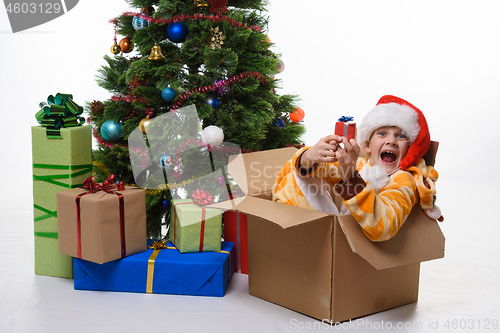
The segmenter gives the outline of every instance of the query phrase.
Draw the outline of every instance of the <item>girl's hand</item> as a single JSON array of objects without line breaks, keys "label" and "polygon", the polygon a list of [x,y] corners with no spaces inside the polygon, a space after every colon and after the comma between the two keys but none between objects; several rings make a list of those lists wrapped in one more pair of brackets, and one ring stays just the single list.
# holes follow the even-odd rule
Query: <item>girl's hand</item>
[{"label": "girl's hand", "polygon": [[301,155],[300,166],[302,168],[309,169],[313,167],[315,163],[328,163],[336,161],[335,153],[339,148],[338,144],[342,142],[342,137],[335,135],[329,135],[322,138],[313,146]]},{"label": "girl's hand", "polygon": [[345,137],[341,137],[344,148],[338,148],[335,152],[335,156],[339,163],[338,171],[343,181],[346,182],[352,177],[353,177],[356,171],[356,162],[359,156],[360,152],[360,148],[355,140],[351,139],[349,142]]}]

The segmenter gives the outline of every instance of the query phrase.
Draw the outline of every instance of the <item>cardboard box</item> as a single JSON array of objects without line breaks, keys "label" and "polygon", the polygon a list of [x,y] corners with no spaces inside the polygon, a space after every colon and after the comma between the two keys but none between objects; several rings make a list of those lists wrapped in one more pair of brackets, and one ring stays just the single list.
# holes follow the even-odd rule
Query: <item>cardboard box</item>
[{"label": "cardboard box", "polygon": [[[159,250],[154,257],[152,249],[131,256],[106,263],[101,265],[80,259],[74,259],[74,289],[81,290],[114,291],[125,292],[154,293],[201,296],[214,296],[223,297],[233,274],[234,244],[230,242],[223,242],[221,252],[205,252],[181,254],[172,244],[166,243],[170,248]],[[148,241],[149,246],[152,241]]]},{"label": "cardboard box", "polygon": [[68,278],[73,278],[73,262],[72,257],[59,253],[57,225],[57,216],[56,193],[70,188],[81,187],[83,180],[92,174],[92,126],[80,126],[68,128],[62,128],[60,132],[63,139],[48,139],[46,132],[46,128],[41,126],[32,126],[33,193],[34,211],[34,230],[35,274],[40,275]]},{"label": "cardboard box", "polygon": [[[80,203],[80,231],[77,227],[77,218],[76,197],[88,190],[79,188],[58,192],[57,197],[59,244],[59,251],[64,254],[101,264],[126,256],[145,251],[147,247],[146,220],[145,189],[126,186],[124,191],[117,191],[123,195],[124,223],[121,227],[119,197],[115,194],[99,191],[81,196]],[[80,255],[78,249],[78,242],[80,246]]]},{"label": "cardboard box", "polygon": [[[249,293],[255,296],[318,319],[337,322],[359,317],[414,302],[418,300],[420,262],[444,257],[444,237],[436,221],[426,217],[420,207],[416,206],[396,236],[385,242],[372,242],[363,234],[359,225],[351,215],[337,216],[269,201],[276,174],[284,163],[297,151],[294,147],[239,155],[229,164],[229,172],[247,194],[245,198],[232,201],[232,210],[248,214],[249,280]],[[219,205],[229,207],[228,202]]]}]

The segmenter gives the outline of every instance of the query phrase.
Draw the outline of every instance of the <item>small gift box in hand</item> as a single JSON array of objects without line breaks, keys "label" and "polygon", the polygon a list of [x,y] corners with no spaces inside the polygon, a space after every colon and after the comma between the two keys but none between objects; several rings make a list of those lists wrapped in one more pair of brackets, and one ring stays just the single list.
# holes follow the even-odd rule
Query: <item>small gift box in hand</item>
[{"label": "small gift box in hand", "polygon": [[335,125],[335,135],[346,137],[349,140],[354,139],[356,134],[356,123],[353,122],[353,117],[347,116],[343,116],[338,119],[338,120]]}]

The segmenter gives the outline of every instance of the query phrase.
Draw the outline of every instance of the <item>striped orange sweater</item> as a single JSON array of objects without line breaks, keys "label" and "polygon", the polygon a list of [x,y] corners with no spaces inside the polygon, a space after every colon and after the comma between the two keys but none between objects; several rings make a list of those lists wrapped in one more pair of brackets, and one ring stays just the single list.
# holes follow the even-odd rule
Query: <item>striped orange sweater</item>
[{"label": "striped orange sweater", "polygon": [[[278,175],[273,190],[273,200],[278,202],[310,209],[320,210],[328,213],[332,212],[328,206],[334,203],[331,198],[332,190],[343,198],[343,203],[362,228],[365,235],[372,241],[384,241],[394,236],[403,224],[410,213],[413,206],[419,202],[423,209],[432,208],[434,204],[436,192],[434,183],[438,178],[438,172],[431,166],[427,166],[422,158],[416,164],[404,170],[398,170],[389,176],[385,173],[379,177],[369,176],[371,167],[367,159],[359,158],[356,165],[358,173],[346,183],[342,182],[337,170],[338,162],[318,164],[306,174],[300,175],[298,164],[299,158],[304,151],[311,147],[305,147],[297,152],[292,159],[285,164]],[[366,181],[360,174],[365,175]]]}]

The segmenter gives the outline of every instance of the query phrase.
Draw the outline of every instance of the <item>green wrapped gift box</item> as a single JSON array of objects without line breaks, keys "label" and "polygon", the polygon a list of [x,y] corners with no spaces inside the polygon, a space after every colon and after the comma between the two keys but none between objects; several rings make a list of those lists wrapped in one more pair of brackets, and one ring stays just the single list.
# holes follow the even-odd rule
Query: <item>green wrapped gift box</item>
[{"label": "green wrapped gift box", "polygon": [[59,253],[57,226],[57,213],[56,192],[82,186],[82,181],[92,175],[92,139],[91,126],[79,126],[59,129],[62,139],[48,138],[46,128],[41,126],[33,126],[32,131],[33,190],[34,212],[35,249],[35,273],[39,275],[73,278],[73,264],[72,257]]},{"label": "green wrapped gift box", "polygon": [[222,225],[222,210],[211,208],[205,208],[198,206],[192,199],[174,199],[172,202],[172,209],[170,225],[170,238],[181,253],[197,252],[220,251],[221,247]]}]

